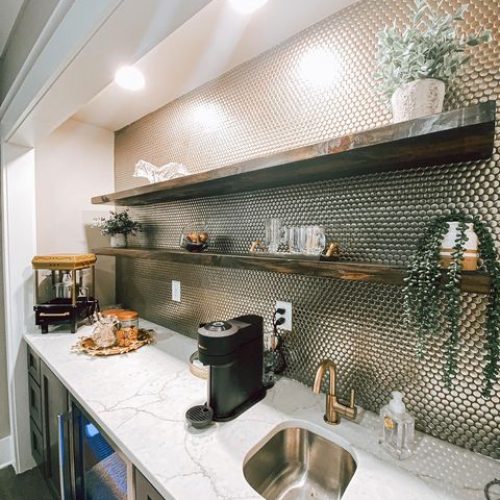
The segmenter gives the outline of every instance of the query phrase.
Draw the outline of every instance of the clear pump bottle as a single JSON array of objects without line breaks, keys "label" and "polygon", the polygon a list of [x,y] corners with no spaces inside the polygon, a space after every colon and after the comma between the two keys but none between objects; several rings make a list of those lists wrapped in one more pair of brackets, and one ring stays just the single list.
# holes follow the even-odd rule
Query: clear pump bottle
[{"label": "clear pump bottle", "polygon": [[413,453],[414,443],[414,419],[406,410],[405,405],[402,400],[403,394],[399,392],[391,392],[392,398],[390,402],[380,410],[381,432],[379,443],[397,459],[404,459],[408,457]]},{"label": "clear pump bottle", "polygon": [[89,297],[89,289],[84,284],[83,273],[81,270],[80,273],[78,287],[78,297]]},{"label": "clear pump bottle", "polygon": [[71,276],[67,271],[63,276],[62,282],[63,286],[63,296],[66,298],[71,298],[72,296],[73,281]]}]

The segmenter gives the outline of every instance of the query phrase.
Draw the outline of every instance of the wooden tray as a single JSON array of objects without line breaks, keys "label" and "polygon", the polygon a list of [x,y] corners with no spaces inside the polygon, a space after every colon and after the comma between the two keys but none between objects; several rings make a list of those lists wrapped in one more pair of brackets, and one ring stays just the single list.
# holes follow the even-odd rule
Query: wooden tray
[{"label": "wooden tray", "polygon": [[71,349],[72,352],[83,353],[92,356],[109,356],[123,354],[136,350],[142,347],[142,346],[154,343],[155,338],[155,334],[154,330],[147,330],[139,328],[139,336],[138,340],[132,342],[127,347],[113,346],[105,348],[93,347],[88,347],[84,345],[85,341],[91,339],[91,337],[81,337],[78,341]]}]

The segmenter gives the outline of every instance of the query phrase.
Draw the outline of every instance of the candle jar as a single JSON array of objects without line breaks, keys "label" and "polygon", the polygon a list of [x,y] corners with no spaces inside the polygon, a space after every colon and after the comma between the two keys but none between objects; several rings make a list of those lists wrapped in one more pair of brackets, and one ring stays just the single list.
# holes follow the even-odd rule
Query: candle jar
[{"label": "candle jar", "polygon": [[[473,223],[466,223],[466,240],[464,244],[464,250],[462,262],[462,268],[466,271],[475,271],[478,267],[478,239],[473,227]],[[446,268],[450,265],[452,258],[452,253],[457,241],[459,232],[459,222],[448,222],[448,231],[444,237],[441,245],[440,256],[440,261],[441,267]]]},{"label": "candle jar", "polygon": [[139,316],[137,312],[132,310],[120,309],[109,309],[102,311],[103,318],[111,318],[115,319],[119,322],[121,329],[130,328],[139,328]]}]

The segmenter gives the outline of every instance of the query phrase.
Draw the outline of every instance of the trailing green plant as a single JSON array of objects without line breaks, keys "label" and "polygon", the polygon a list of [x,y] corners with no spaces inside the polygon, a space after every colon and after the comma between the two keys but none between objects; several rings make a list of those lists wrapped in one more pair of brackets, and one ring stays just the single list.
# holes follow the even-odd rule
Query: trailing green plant
[{"label": "trailing green plant", "polygon": [[[422,358],[425,351],[425,344],[429,337],[439,335],[443,330],[446,336],[444,377],[446,385],[450,388],[457,371],[457,358],[460,333],[461,303],[461,285],[464,245],[467,239],[466,232],[468,223],[472,223],[479,242],[479,256],[484,270],[490,278],[490,288],[486,310],[485,333],[484,379],[483,392],[484,397],[490,397],[493,386],[498,379],[500,352],[500,266],[494,241],[487,225],[476,216],[471,216],[461,213],[453,213],[448,216],[437,218],[431,221],[418,243],[405,281],[404,298],[405,319],[410,327],[417,331],[417,355]],[[440,264],[440,252],[443,239],[448,230],[448,222],[458,221],[457,238],[451,254],[450,265],[444,270]]]},{"label": "trailing green plant", "polygon": [[94,218],[94,226],[100,228],[102,235],[111,235],[122,234],[127,235],[132,234],[133,236],[136,232],[144,230],[140,222],[132,220],[129,215],[129,210],[127,209],[121,212],[115,211],[110,211],[111,216],[107,218],[104,217]]},{"label": "trailing green plant", "polygon": [[466,35],[460,35],[457,30],[457,25],[463,21],[469,5],[462,5],[453,13],[440,13],[443,2],[439,2],[436,9],[432,8],[427,0],[414,0],[412,24],[400,31],[395,24],[386,27],[378,33],[377,47],[378,51],[377,57],[379,69],[375,76],[381,83],[381,92],[390,98],[396,89],[405,83],[424,78],[433,78],[448,83],[454,78],[460,67],[466,64],[471,59],[467,49],[491,41],[491,31],[484,31]]}]

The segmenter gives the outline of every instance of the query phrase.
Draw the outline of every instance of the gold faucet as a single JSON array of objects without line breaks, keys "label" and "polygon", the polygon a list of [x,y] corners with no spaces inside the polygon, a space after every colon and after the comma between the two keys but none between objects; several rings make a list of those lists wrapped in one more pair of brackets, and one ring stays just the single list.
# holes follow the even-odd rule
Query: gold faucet
[{"label": "gold faucet", "polygon": [[313,392],[319,394],[321,389],[321,384],[326,371],[327,369],[329,373],[329,384],[328,391],[326,395],[326,411],[324,417],[325,422],[333,425],[339,423],[341,415],[351,419],[355,419],[357,414],[357,409],[355,405],[355,393],[353,388],[351,391],[350,405],[346,406],[338,401],[336,395],[336,365],[329,358],[320,363],[317,370],[313,387]]}]

